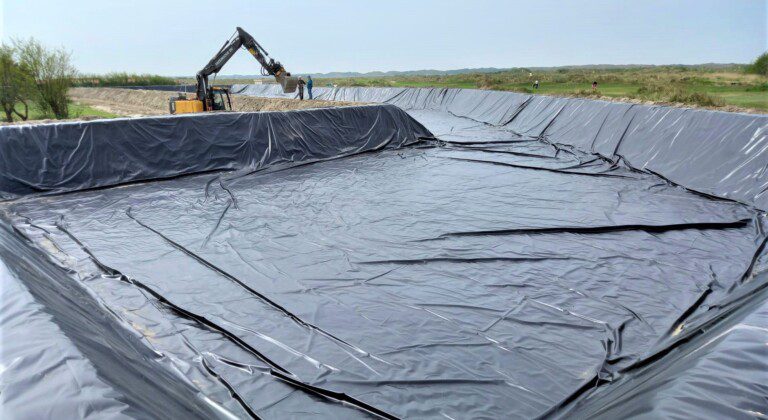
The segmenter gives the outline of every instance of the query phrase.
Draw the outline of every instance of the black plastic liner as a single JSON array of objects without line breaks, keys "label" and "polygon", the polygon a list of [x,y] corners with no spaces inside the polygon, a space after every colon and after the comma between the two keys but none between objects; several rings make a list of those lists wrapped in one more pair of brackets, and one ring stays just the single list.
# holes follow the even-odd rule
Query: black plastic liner
[{"label": "black plastic liner", "polygon": [[115,86],[114,88],[124,89],[139,90],[152,90],[173,92],[192,93],[196,92],[196,85],[192,84],[186,85],[161,85],[139,86]]},{"label": "black plastic liner", "polygon": [[[328,88],[320,87],[313,90],[316,99],[360,102],[391,103],[407,110],[435,110],[501,127],[506,130],[598,154],[614,161],[619,160],[634,168],[655,173],[671,181],[697,191],[743,202],[764,210],[768,208],[768,172],[765,168],[768,157],[768,115],[741,114],[701,110],[521,94],[509,92],[459,89],[423,88],[362,88],[352,87]],[[285,97],[278,85],[233,85],[232,93],[268,97]]]},{"label": "black plastic liner", "polygon": [[[714,417],[766,413],[765,380],[765,217],[757,188],[764,181],[766,117],[468,91],[427,89],[338,89],[319,93],[331,99],[389,102],[405,108],[418,122],[391,105],[261,114],[233,114],[130,120],[92,123],[0,130],[0,140],[45,145],[4,159],[2,219],[11,229],[0,242],[3,282],[19,281],[35,299],[33,309],[47,312],[84,368],[98,415],[153,416],[166,397],[172,399],[171,418],[186,411],[204,417],[272,417],[529,418],[538,416],[623,417],[632,415]],[[71,380],[64,377],[34,386],[16,382],[0,392],[13,406],[45,389],[72,390]],[[24,372],[35,358],[54,364],[57,358],[31,349],[18,354],[16,372]],[[78,317],[104,320],[96,343],[78,330]],[[707,156],[714,174],[692,173],[705,148],[710,154],[741,150],[743,155]],[[24,342],[24,326],[0,319],[3,335]],[[67,417],[82,417],[81,408],[65,408],[65,398],[47,401]],[[94,157],[113,159],[131,170],[112,170]],[[110,358],[124,358],[126,372],[110,370]],[[722,392],[723,382],[742,392]],[[147,372],[144,383],[129,378]],[[675,156],[690,150],[689,162]]]},{"label": "black plastic liner", "polygon": [[39,250],[32,249],[18,236],[0,225],[0,328],[2,334],[0,361],[3,367],[0,397],[0,418],[162,418],[166,417],[203,419],[221,417],[230,410],[216,404],[202,393],[216,392],[214,387],[204,387],[205,383],[196,377],[179,375],[169,359],[153,351],[127,324],[119,325],[109,309],[100,305],[77,281],[68,277],[66,271],[51,265]]},{"label": "black plastic liner", "polygon": [[132,119],[122,119],[42,125],[24,125],[5,127],[0,134],[0,198],[9,198],[39,192],[57,192],[77,190],[205,172],[246,168],[254,170],[282,163],[327,159],[390,147],[399,147],[416,142],[419,136],[432,136],[429,132],[399,109],[392,106],[321,109],[301,112],[225,113]]}]

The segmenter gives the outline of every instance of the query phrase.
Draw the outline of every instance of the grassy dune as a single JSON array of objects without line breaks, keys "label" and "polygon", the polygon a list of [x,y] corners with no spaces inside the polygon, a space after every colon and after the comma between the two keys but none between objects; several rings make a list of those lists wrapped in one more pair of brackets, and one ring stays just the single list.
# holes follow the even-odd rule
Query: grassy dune
[{"label": "grassy dune", "polygon": [[[535,93],[568,96],[603,96],[613,98],[625,98],[659,102],[671,102],[716,108],[730,106],[768,111],[768,77],[744,73],[739,66],[720,68],[677,66],[619,69],[558,69],[530,71],[525,69],[513,70],[487,74],[466,74],[443,76],[406,76],[382,78],[361,78],[317,79],[316,85],[336,84],[342,86],[386,86],[475,88],[533,93],[533,81],[539,79],[540,87]],[[593,81],[598,81],[598,91],[593,93],[591,86]]]},{"label": "grassy dune", "polygon": [[[746,65],[699,65],[695,66],[644,66],[613,68],[574,68],[514,69],[492,73],[470,73],[449,75],[333,78],[315,77],[315,86],[339,85],[344,86],[442,87],[499,90],[533,93],[532,85],[535,80],[540,80],[540,87],[534,93],[561,96],[583,96],[638,100],[662,103],[681,103],[686,105],[728,110],[741,110],[768,112],[768,76],[746,73]],[[223,77],[216,80],[217,84],[251,83],[251,79],[230,79]],[[591,86],[593,81],[598,81],[598,91],[593,93]],[[192,78],[181,80],[188,83],[195,83]]]}]

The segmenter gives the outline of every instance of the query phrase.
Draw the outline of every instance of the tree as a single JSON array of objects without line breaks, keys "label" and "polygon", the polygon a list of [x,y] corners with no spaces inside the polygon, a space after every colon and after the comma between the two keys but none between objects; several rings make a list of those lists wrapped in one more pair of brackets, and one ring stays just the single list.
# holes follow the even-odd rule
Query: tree
[{"label": "tree", "polygon": [[[0,106],[5,114],[5,120],[12,123],[14,114],[23,120],[27,120],[29,113],[28,100],[35,94],[35,87],[33,79],[23,71],[14,59],[14,48],[4,45],[0,45]],[[19,105],[23,106],[25,112],[21,113],[18,109]]]},{"label": "tree", "polygon": [[768,76],[768,51],[759,56],[754,62],[747,67],[747,72],[757,74]]},{"label": "tree", "polygon": [[19,65],[21,69],[34,79],[37,87],[37,93],[35,97],[35,101],[44,114],[52,115],[59,119],[68,117],[69,113],[68,104],[69,106],[68,91],[77,75],[77,71],[71,62],[71,54],[62,48],[56,49],[47,48],[34,39],[25,40],[18,40],[14,41]]}]

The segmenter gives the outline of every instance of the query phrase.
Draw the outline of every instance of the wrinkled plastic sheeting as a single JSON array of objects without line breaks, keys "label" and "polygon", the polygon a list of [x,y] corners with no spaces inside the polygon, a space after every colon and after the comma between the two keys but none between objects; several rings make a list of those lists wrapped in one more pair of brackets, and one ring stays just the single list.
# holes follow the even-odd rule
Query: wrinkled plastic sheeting
[{"label": "wrinkled plastic sheeting", "polygon": [[[657,350],[656,343],[683,320],[694,329],[712,307],[737,290],[761,239],[761,219],[742,205],[700,197],[659,182],[657,177],[621,171],[606,174],[565,168],[579,164],[577,159],[535,144],[515,146],[515,153],[546,156],[539,158],[457,148],[403,148],[235,178],[213,174],[14,202],[7,207],[12,224],[34,244],[53,242],[74,273],[106,273],[87,281],[111,309],[148,337],[158,350],[186,364],[186,374],[213,372],[248,409],[265,418],[307,409],[327,416],[366,415],[370,410],[399,417],[536,416],[546,412],[584,385],[613,376]],[[345,401],[343,405],[313,399],[300,386],[314,387],[318,395]],[[281,373],[298,384],[290,386],[279,379]]]},{"label": "wrinkled plastic sheeting", "polygon": [[[762,209],[768,209],[768,172],[765,168],[768,157],[768,116],[592,100],[531,95],[507,92],[459,89],[424,88],[397,88],[321,87],[314,90],[316,99],[330,100],[391,103],[408,110],[438,110],[505,128],[519,134],[530,136],[592,152],[613,160],[620,159],[634,168],[652,172],[689,189],[750,204]],[[234,85],[231,92],[262,97],[285,97],[274,85]]]},{"label": "wrinkled plastic sheeting", "polygon": [[5,126],[0,132],[0,200],[40,192],[57,192],[78,190],[220,170],[256,170],[273,165],[324,159],[392,147],[399,147],[417,142],[420,137],[432,137],[430,133],[401,110],[393,106],[365,106],[359,107],[330,108],[298,112],[226,113],[107,120],[40,125]]},{"label": "wrinkled plastic sheeting", "polygon": [[[19,236],[10,232],[4,223],[0,223],[0,367],[0,417],[5,419],[48,418],[161,418],[165,417],[199,419],[243,417],[248,415],[238,406],[232,406],[227,389],[217,390],[197,377],[179,374],[177,370],[168,366],[168,360],[124,325],[116,323],[112,313],[95,299],[97,295],[69,276],[66,268],[53,265]],[[60,252],[55,252],[53,242],[46,242],[51,256],[66,257]],[[218,404],[211,399],[220,399],[224,403]]]},{"label": "wrinkled plastic sheeting", "polygon": [[[612,395],[614,383],[628,382],[645,366],[654,374],[661,361],[679,362],[678,354],[703,337],[736,309],[753,309],[745,300],[765,290],[766,279],[753,273],[764,270],[765,214],[748,205],[690,192],[611,155],[595,156],[588,146],[596,139],[626,139],[630,125],[600,116],[615,113],[603,102],[571,102],[497,92],[393,88],[376,90],[336,89],[320,93],[342,100],[390,103],[405,108],[427,128],[391,107],[352,108],[331,112],[302,111],[283,113],[307,124],[289,125],[277,135],[267,130],[254,133],[291,145],[294,150],[252,171],[252,160],[240,160],[237,146],[211,156],[228,171],[177,167],[170,173],[193,175],[44,197],[31,196],[2,203],[3,221],[17,231],[2,257],[11,271],[48,265],[28,255],[19,260],[21,241],[44,252],[60,272],[56,279],[17,275],[66,328],[69,339],[89,359],[104,384],[131,399],[177,394],[178,409],[268,418],[312,415],[331,418],[381,417],[456,418],[466,417],[525,418],[563,413],[593,389]],[[211,116],[194,116],[213,125],[147,137],[136,125],[136,148],[170,141],[179,157],[153,157],[182,161],[200,142],[178,142],[179,133],[201,130],[212,142],[231,131],[248,133],[254,119],[205,120]],[[754,389],[762,364],[750,362],[736,366],[715,357],[707,371]],[[105,320],[97,335],[108,338],[96,350],[66,319],[77,313],[100,315],[116,324],[111,330]],[[72,290],[52,293],[39,289],[52,283],[82,287],[105,309],[80,312]],[[44,144],[76,161],[96,149],[65,140]],[[673,391],[680,397],[717,393],[716,383],[695,380]],[[61,171],[63,176],[49,175],[41,190],[65,189],[83,170]],[[723,407],[759,407],[765,403],[752,391],[734,399],[723,395]],[[151,351],[124,357],[127,349],[141,350],[118,341],[126,330],[143,339]],[[652,399],[627,403],[628,410],[651,406],[662,416],[674,410]],[[127,371],[111,375],[103,355],[131,360]],[[88,188],[139,180],[106,172],[108,181]],[[173,385],[175,377],[180,384],[194,383],[203,397]],[[758,336],[748,336],[732,348],[753,348]],[[148,377],[147,384],[123,378],[134,370]],[[364,125],[354,116],[380,108]],[[75,306],[67,311],[53,297],[61,297]],[[239,144],[258,145],[265,140],[250,137]],[[318,138],[330,149],[316,155]],[[187,120],[159,119],[163,123],[185,125]],[[745,120],[737,120],[731,128],[739,133]],[[704,406],[688,414],[706,417]],[[44,169],[39,160],[26,163]],[[144,119],[155,128],[157,119]]]},{"label": "wrinkled plastic sheeting", "polygon": [[[0,260],[0,329],[2,336],[0,347],[0,361],[2,368],[0,375],[0,418],[49,418],[53,412],[66,417],[87,418],[93,406],[99,406],[99,415],[115,418],[131,418],[121,413],[129,410],[129,406],[119,400],[122,396],[99,379],[95,369],[62,332],[41,305],[37,303],[27,289]],[[61,399],[50,398],[54,388]],[[29,381],[33,377],[40,378],[45,377],[45,381]],[[87,384],[84,388],[79,384]]]},{"label": "wrinkled plastic sheeting", "polygon": [[606,419],[629,418],[761,418],[765,415],[768,378],[768,303],[763,303],[742,319],[719,328],[687,345],[683,355],[670,362],[663,361],[644,372],[627,378],[578,402],[573,409],[566,414],[583,418],[602,418]]}]

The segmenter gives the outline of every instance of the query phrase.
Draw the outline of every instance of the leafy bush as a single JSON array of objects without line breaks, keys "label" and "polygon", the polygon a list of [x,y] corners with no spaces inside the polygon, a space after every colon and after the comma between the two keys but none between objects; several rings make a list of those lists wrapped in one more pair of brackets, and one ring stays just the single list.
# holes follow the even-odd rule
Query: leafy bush
[{"label": "leafy bush", "polygon": [[483,89],[497,89],[501,86],[508,83],[508,79],[500,75],[496,74],[482,74],[475,82],[476,87]]},{"label": "leafy bush", "polygon": [[751,92],[768,92],[768,83],[763,83],[763,84],[746,88],[746,91]]},{"label": "leafy bush", "polygon": [[67,118],[69,114],[68,106],[69,102],[67,94],[77,73],[71,61],[71,54],[62,48],[56,49],[47,48],[31,37],[27,41],[19,40],[14,41],[15,51],[20,68],[34,80],[37,88],[36,94],[32,97],[45,116],[53,116],[58,119]]},{"label": "leafy bush", "polygon": [[581,97],[600,97],[603,95],[602,94],[599,90],[595,89],[580,89],[574,93],[574,96]]},{"label": "leafy bush", "polygon": [[639,88],[634,96],[636,98],[658,102],[671,102],[704,106],[716,107],[723,106],[724,102],[719,98],[714,97],[706,93],[700,92],[693,92],[685,91],[678,87],[670,85],[646,85]]},{"label": "leafy bush", "polygon": [[148,74],[132,74],[124,72],[118,72],[104,75],[94,75],[79,77],[73,85],[81,87],[104,87],[127,86],[142,86],[165,85],[174,85],[178,83],[175,79],[163,76]]},{"label": "leafy bush", "polygon": [[724,105],[722,99],[712,96],[706,93],[698,92],[686,92],[678,91],[668,99],[672,102],[676,102],[688,104],[692,104],[700,106],[719,107]]},{"label": "leafy bush", "polygon": [[753,63],[746,67],[746,72],[754,74],[765,75],[763,76],[768,76],[768,52],[766,52],[757,57],[757,59]]},{"label": "leafy bush", "polygon": [[[27,120],[29,116],[29,107],[28,102],[35,92],[35,84],[31,77],[22,70],[14,58],[15,50],[11,47],[0,44],[0,106],[5,114],[5,120],[12,123],[14,114],[23,120]],[[18,109],[21,105],[24,109],[23,113]]]},{"label": "leafy bush", "polygon": [[533,93],[533,91],[531,88],[523,87],[513,87],[509,89],[510,91],[524,93]]}]

